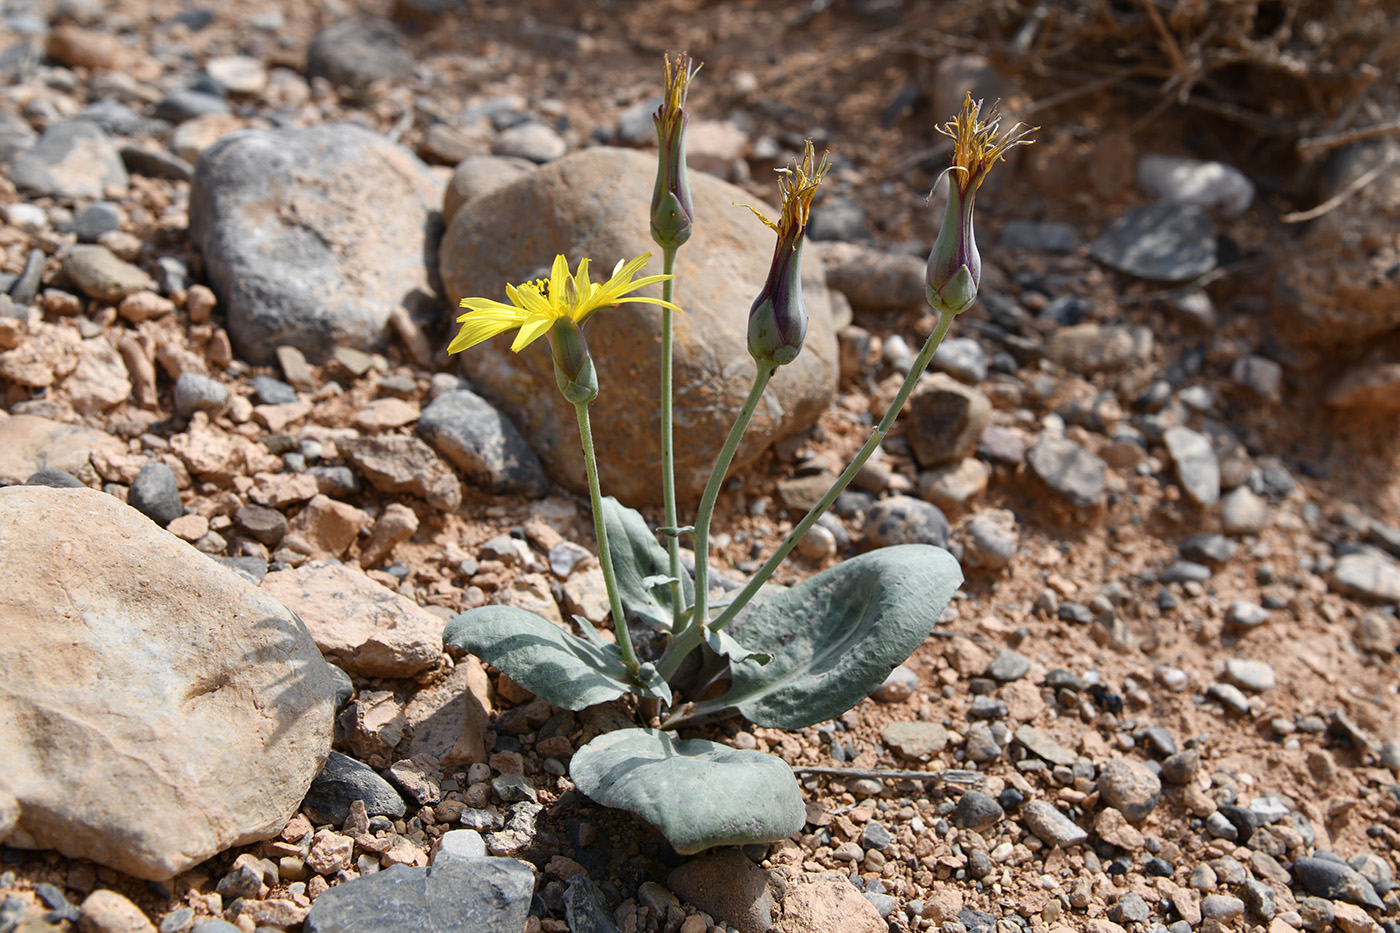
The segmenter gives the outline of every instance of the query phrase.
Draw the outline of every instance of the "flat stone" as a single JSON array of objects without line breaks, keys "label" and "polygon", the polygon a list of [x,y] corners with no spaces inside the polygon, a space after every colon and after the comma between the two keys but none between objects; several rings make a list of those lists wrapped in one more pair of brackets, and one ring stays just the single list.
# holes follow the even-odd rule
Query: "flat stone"
[{"label": "flat stone", "polygon": [[142,269],[120,259],[104,246],[92,245],[75,245],[63,254],[63,273],[87,295],[99,301],[115,304],[130,295],[153,287],[154,283]]},{"label": "flat stone", "polygon": [[1400,602],[1400,567],[1390,558],[1376,551],[1366,550],[1344,555],[1338,560],[1333,571],[1333,584],[1341,592],[1368,600],[1391,603]]},{"label": "flat stone", "polygon": [[1004,509],[989,509],[978,513],[964,528],[964,566],[991,571],[999,570],[1009,566],[1016,555],[1019,543],[1018,529],[1014,512]]},{"label": "flat stone", "polygon": [[458,660],[449,676],[416,691],[404,710],[405,724],[410,733],[407,748],[408,756],[427,756],[440,762],[444,768],[453,769],[487,760],[485,736],[489,723],[488,711],[492,708],[489,678],[475,657],[467,656]]},{"label": "flat stone", "polygon": [[17,799],[21,815],[6,844],[26,848],[55,848],[68,858],[87,858],[142,879],[166,880],[226,848],[269,838],[291,817],[329,750],[335,685],[305,627],[281,605],[114,498],[91,490],[17,486],[0,489],[0,555],[11,572],[1,585],[0,668],[12,673],[0,702],[0,754],[9,765],[0,776],[0,793]]},{"label": "flat stone", "polygon": [[1030,672],[1031,664],[1030,659],[1010,649],[1002,649],[993,659],[987,669],[986,675],[1000,682],[1004,683],[1018,680]]},{"label": "flat stone", "polygon": [[[593,260],[595,281],[619,261],[657,250],[647,231],[655,157],[644,153],[599,147],[569,154],[461,207],[444,235],[440,256],[442,279],[452,308],[464,297],[505,298],[505,286],[546,274],[555,253],[566,255],[573,269],[585,256]],[[690,182],[697,215],[705,217],[676,259],[685,312],[675,316],[675,384],[682,387],[675,413],[675,437],[687,439],[676,451],[676,485],[680,499],[699,498],[735,412],[747,393],[754,364],[747,351],[748,310],[767,277],[774,241],[770,230],[731,204],[754,201],[745,190],[693,171]],[[655,404],[662,314],[654,305],[626,304],[599,312],[587,321],[587,339],[598,373],[601,394],[589,408],[594,438],[607,439],[599,464],[601,487],[634,507],[659,502],[660,437]],[[575,491],[586,490],[574,408],[558,392],[548,350],[543,341],[516,355],[502,336],[462,352],[460,365],[478,391],[519,427],[554,480]],[[731,469],[738,474],[773,442],[814,425],[833,397],[840,365],[830,302],[816,250],[804,251],[803,296],[810,323],[802,353],[773,378]],[[531,217],[531,223],[501,225],[501,217]],[[661,261],[654,256],[642,274],[659,273]],[[641,293],[660,297],[659,285]]]},{"label": "flat stone", "polygon": [[1118,370],[1151,361],[1154,343],[1150,329],[1141,326],[1105,325],[1086,323],[1056,330],[1047,343],[1046,355],[1072,372],[1086,374]]},{"label": "flat stone", "polygon": [[408,677],[435,664],[441,651],[445,621],[345,564],[315,560],[297,568],[268,573],[261,588],[301,616],[323,654],[347,671],[367,677]]},{"label": "flat stone", "polygon": [[1270,523],[1270,508],[1267,500],[1256,494],[1246,486],[1239,486],[1228,493],[1221,499],[1221,526],[1227,534],[1247,535],[1261,533]]},{"label": "flat stone", "polygon": [[1071,751],[1049,736],[1034,727],[1023,724],[1015,730],[1015,740],[1033,754],[1053,764],[1069,766],[1075,763],[1077,756]]},{"label": "flat stone", "polygon": [[78,918],[79,928],[86,933],[155,933],[155,927],[136,904],[118,892],[106,889],[100,889],[91,893],[83,900]]},{"label": "flat stone", "polygon": [[305,933],[344,933],[355,930],[393,930],[402,933],[518,933],[525,926],[535,885],[531,866],[512,858],[450,858],[426,867],[400,865],[339,884],[318,896],[304,924]]},{"label": "flat stone", "polygon": [[119,439],[103,432],[29,415],[15,415],[0,419],[0,485],[22,484],[38,470],[46,468],[60,469],[75,475],[88,466],[93,452],[120,455],[126,453],[126,444]]},{"label": "flat stone", "polygon": [[271,364],[278,345],[295,346],[314,362],[326,360],[338,345],[368,350],[381,348],[390,336],[390,316],[402,309],[425,316],[435,303],[426,257],[435,249],[430,216],[440,207],[442,185],[414,154],[368,129],[346,123],[298,129],[252,130],[223,137],[200,155],[190,193],[190,234],[205,259],[209,282],[228,317],[228,330],[236,352],[251,363]]},{"label": "flat stone", "polygon": [[1209,508],[1219,502],[1221,481],[1219,461],[1209,439],[1205,435],[1185,427],[1177,426],[1168,429],[1163,437],[1169,455],[1174,463],[1183,488],[1189,497],[1200,505]]},{"label": "flat stone", "polygon": [[1054,492],[1070,504],[1077,507],[1095,507],[1103,502],[1106,489],[1106,465],[1104,461],[1067,438],[1044,434],[1028,451],[1027,460],[1033,472]]},{"label": "flat stone", "polygon": [[458,389],[438,396],[424,409],[418,421],[417,431],[438,453],[462,473],[467,482],[497,494],[520,493],[538,497],[547,493],[548,482],[538,458],[514,424],[481,397],[467,389]]},{"label": "flat stone", "polygon": [[1218,212],[1221,217],[1234,218],[1242,215],[1253,200],[1254,184],[1238,169],[1225,163],[1146,153],[1138,162],[1137,175],[1139,185],[1166,203],[1188,205]]},{"label": "flat stone", "polygon": [[338,450],[375,488],[385,493],[414,495],[441,509],[454,510],[461,504],[461,482],[447,464],[422,440],[409,435],[388,434],[369,437],[340,439],[337,443]]},{"label": "flat stone", "polygon": [[1167,282],[1186,282],[1208,272],[1216,266],[1215,230],[1208,216],[1196,207],[1159,203],[1129,210],[1109,221],[1089,249],[1093,258],[1118,271],[1144,279]]},{"label": "flat stone", "polygon": [[68,199],[99,199],[106,196],[108,187],[125,190],[130,182],[127,173],[112,141],[102,129],[91,121],[57,122],[47,127],[33,146],[17,156],[9,170],[9,178],[16,187],[27,194]]},{"label": "flat stone", "polygon": [[568,151],[568,144],[558,132],[546,124],[533,120],[528,120],[502,131],[492,145],[492,154],[502,157],[520,158],[536,163],[548,163],[563,157]]},{"label": "flat stone", "polygon": [[1295,860],[1293,867],[1294,876],[1300,884],[1315,896],[1344,901],[1375,909],[1382,909],[1383,905],[1374,888],[1368,880],[1344,862],[1312,857],[1302,857]]},{"label": "flat stone", "polygon": [[1248,629],[1257,627],[1269,621],[1271,617],[1271,612],[1255,603],[1244,600],[1236,600],[1230,604],[1227,617],[1230,624],[1235,627]]},{"label": "flat stone", "polygon": [[1237,687],[1257,693],[1265,692],[1273,689],[1277,683],[1272,665],[1265,661],[1232,658],[1225,661],[1225,672],[1227,679]]},{"label": "flat stone", "polygon": [[[844,933],[887,933],[888,925],[877,910],[850,881],[847,875],[840,871],[828,871],[795,883],[790,883],[783,898],[783,933],[826,933],[839,929]],[[741,933],[750,933],[741,929]]]},{"label": "flat stone", "polygon": [[1043,800],[1034,800],[1026,803],[1021,810],[1021,815],[1029,829],[1043,842],[1050,846],[1066,848],[1083,843],[1088,837],[1088,833],[1072,821],[1052,804]]},{"label": "flat stone", "polygon": [[924,759],[943,750],[949,741],[949,734],[946,728],[937,723],[920,721],[912,722],[894,722],[887,725],[881,734],[881,742],[906,758],[917,759]]},{"label": "flat stone", "polygon": [[925,261],[918,257],[902,253],[892,253],[862,244],[846,242],[826,242],[815,248],[826,269],[828,286],[847,297],[853,308],[875,310],[921,307],[925,300]]}]

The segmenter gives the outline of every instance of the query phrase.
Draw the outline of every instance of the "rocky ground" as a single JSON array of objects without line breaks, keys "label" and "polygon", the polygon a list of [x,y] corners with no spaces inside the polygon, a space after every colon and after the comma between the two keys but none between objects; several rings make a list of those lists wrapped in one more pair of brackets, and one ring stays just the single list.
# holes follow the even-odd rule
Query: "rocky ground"
[{"label": "rocky ground", "polygon": [[[1099,89],[1072,96],[1045,74],[997,75],[1000,25],[964,4],[440,4],[419,0],[369,7],[66,1],[6,4],[0,55],[0,247],[0,551],[9,570],[0,600],[0,930],[363,930],[734,931],[1369,930],[1400,928],[1400,687],[1400,506],[1394,220],[1400,197],[1385,142],[1335,151],[1323,169],[1221,123]],[[457,298],[499,293],[564,252],[603,264],[650,249],[645,224],[661,53],[669,47],[706,61],[689,100],[700,229],[680,255],[682,487],[694,493],[725,412],[748,390],[742,318],[767,267],[769,235],[733,201],[772,201],[771,172],[812,135],[836,163],[813,215],[806,290],[814,324],[801,364],[781,374],[716,518],[712,566],[733,578],[757,567],[869,434],[933,323],[923,304],[922,261],[943,211],[924,199],[947,155],[934,131],[970,88],[1042,128],[982,189],[978,221],[985,267],[981,302],[960,318],[893,435],[777,579],[788,584],[860,550],[918,540],[952,549],[969,578],[927,642],[875,695],[836,720],[793,733],[722,721],[695,734],[780,755],[798,770],[809,809],[804,831],[780,843],[682,858],[635,818],[591,804],[567,780],[568,758],[601,731],[646,720],[627,703],[563,712],[440,642],[444,623],[466,608],[502,601],[557,619],[607,616],[568,410],[558,411],[546,359],[484,347],[458,362],[443,353]],[[615,312],[589,323],[604,382],[598,417],[606,487],[659,520],[641,464],[654,457],[651,317]],[[1340,199],[1301,227],[1283,218]]]}]

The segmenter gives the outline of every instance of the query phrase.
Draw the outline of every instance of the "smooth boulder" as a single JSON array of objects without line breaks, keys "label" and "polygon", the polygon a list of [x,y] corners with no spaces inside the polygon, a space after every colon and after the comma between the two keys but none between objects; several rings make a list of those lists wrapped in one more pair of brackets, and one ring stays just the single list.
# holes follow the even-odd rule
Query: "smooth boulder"
[{"label": "smooth boulder", "polygon": [[228,329],[237,352],[250,363],[271,365],[278,345],[296,346],[314,362],[325,361],[339,345],[365,350],[381,347],[389,336],[391,314],[399,307],[425,319],[440,305],[432,271],[443,186],[415,154],[369,129],[351,124],[330,124],[301,129],[247,130],[223,137],[199,156],[191,191],[190,233],[202,253],[209,281],[228,317]]},{"label": "smooth boulder", "polygon": [[[443,282],[453,311],[464,296],[506,300],[505,287],[547,274],[556,253],[566,255],[572,268],[584,257],[592,259],[595,282],[604,279],[619,260],[655,253],[642,275],[661,273],[661,257],[649,234],[649,210],[656,165],[653,155],[596,147],[564,157],[460,207],[445,234],[439,256]],[[753,202],[746,191],[699,172],[690,178],[697,219],[692,238],[678,251],[676,301],[685,311],[675,316],[675,421],[677,490],[682,499],[698,498],[721,444],[752,383],[755,366],[747,351],[748,311],[767,278],[775,236],[737,203]],[[601,390],[590,411],[603,491],[633,506],[660,502],[659,374],[662,312],[650,304],[628,304],[600,310],[587,322],[586,332]],[[574,409],[558,391],[547,343],[543,339],[517,355],[510,351],[510,337],[500,336],[460,354],[463,374],[522,430],[552,478],[577,491],[586,488]],[[803,261],[803,292],[810,323],[803,353],[774,376],[733,463],[740,471],[774,441],[812,426],[833,397],[839,370],[829,295],[817,250],[807,249]],[[660,285],[640,293],[660,297]]]},{"label": "smooth boulder", "polygon": [[68,858],[86,858],[143,879],[165,880],[230,847],[270,838],[291,818],[330,750],[335,687],[329,671],[306,628],[283,606],[113,497],[90,490],[26,486],[0,489],[0,559],[8,569],[0,588],[0,761],[0,799],[10,795],[19,803],[19,817],[7,846],[58,850]]}]

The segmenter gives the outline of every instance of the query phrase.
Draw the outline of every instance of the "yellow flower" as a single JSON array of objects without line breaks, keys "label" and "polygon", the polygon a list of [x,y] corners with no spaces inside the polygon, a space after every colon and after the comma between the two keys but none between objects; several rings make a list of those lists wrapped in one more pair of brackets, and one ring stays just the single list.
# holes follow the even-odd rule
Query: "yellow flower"
[{"label": "yellow flower", "polygon": [[778,169],[778,182],[782,199],[781,213],[777,222],[771,221],[755,208],[745,205],[768,227],[778,233],[781,241],[787,241],[791,247],[793,236],[804,233],[810,214],[811,203],[830,166],[828,157],[825,153],[820,161],[816,162],[812,140],[806,142],[803,159],[789,167]]},{"label": "yellow flower", "polygon": [[953,181],[963,195],[977,188],[998,159],[1002,159],[1007,151],[1015,146],[1034,143],[1026,136],[1040,127],[1026,127],[1018,123],[1005,133],[1000,132],[1000,118],[994,105],[986,122],[978,120],[982,102],[973,100],[968,92],[961,112],[950,122],[935,129],[954,140],[954,152],[949,171],[953,173]]},{"label": "yellow flower", "polygon": [[651,257],[652,253],[645,253],[625,263],[620,262],[609,279],[601,284],[591,282],[589,274],[590,259],[581,259],[576,274],[570,275],[567,258],[557,254],[548,280],[541,279],[506,288],[510,304],[484,298],[465,298],[460,303],[470,312],[460,316],[461,329],[448,348],[449,353],[456,353],[512,329],[520,329],[510,348],[516,353],[547,333],[558,320],[567,318],[580,325],[598,309],[631,302],[661,305],[680,311],[679,307],[659,299],[628,294],[641,288],[673,277],[668,275],[654,275],[633,279]]}]

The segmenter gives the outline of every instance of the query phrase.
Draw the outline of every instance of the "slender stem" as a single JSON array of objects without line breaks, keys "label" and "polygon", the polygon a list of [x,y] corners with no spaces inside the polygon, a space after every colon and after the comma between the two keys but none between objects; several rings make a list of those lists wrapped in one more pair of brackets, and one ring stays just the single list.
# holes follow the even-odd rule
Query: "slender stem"
[{"label": "slender stem", "polygon": [[728,434],[707,482],[696,516],[694,532],[695,560],[695,605],[689,623],[682,628],[674,631],[671,643],[657,666],[663,677],[670,677],[688,652],[698,644],[707,620],[708,576],[708,540],[711,521],[719,492],[740,441],[778,365],[759,360],[753,386]]},{"label": "slender stem", "polygon": [[[661,440],[662,486],[666,525],[670,530],[679,527],[675,489],[673,400],[673,310],[668,307],[662,307],[661,381]],[[679,536],[673,532],[666,535],[668,549],[673,631],[678,627],[682,611],[681,561]],[[673,272],[676,247],[663,247],[663,273],[670,276]],[[663,299],[668,302],[674,302],[674,279],[667,279],[663,284]]]},{"label": "slender stem", "polygon": [[731,621],[775,571],[800,540],[847,486],[886,436],[951,325],[955,317],[952,313],[942,312],[937,326],[924,345],[890,406],[870,437],[836,482],[785,539],[781,545],[710,626],[716,630],[721,629]]},{"label": "slender stem", "polygon": [[632,674],[636,674],[640,666],[631,642],[615,576],[604,518],[587,402],[580,402],[575,405],[590,495],[600,562],[609,601],[614,628],[624,664]]}]

